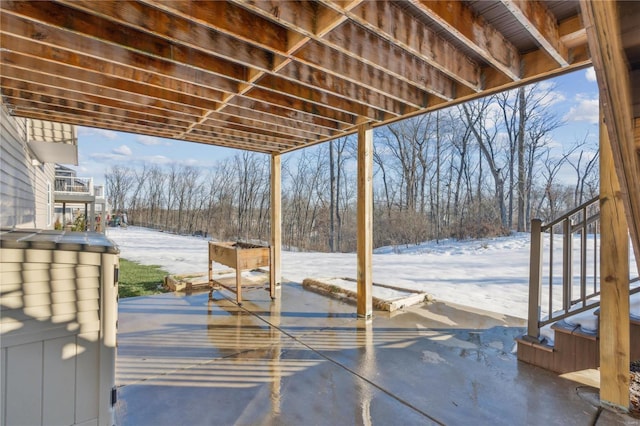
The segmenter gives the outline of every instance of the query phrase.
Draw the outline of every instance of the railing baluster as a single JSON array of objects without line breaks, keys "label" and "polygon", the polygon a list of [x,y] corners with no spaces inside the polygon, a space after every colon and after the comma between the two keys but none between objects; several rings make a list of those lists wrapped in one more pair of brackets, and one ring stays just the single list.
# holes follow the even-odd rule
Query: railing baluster
[{"label": "railing baluster", "polygon": [[599,280],[598,274],[599,260],[599,255],[598,240],[597,236],[599,235],[599,220],[594,223],[594,251],[593,249],[594,255],[593,261],[594,269],[593,292],[594,293],[598,292],[597,291]]},{"label": "railing baluster", "polygon": [[548,297],[549,307],[548,311],[549,315],[549,319],[552,315],[553,311],[553,273],[554,255],[553,257],[554,249],[554,235],[553,226],[549,228],[550,232],[550,240],[549,247],[550,247],[549,254],[549,281],[548,279],[549,295]]},{"label": "railing baluster", "polygon": [[[539,338],[539,329],[543,326],[583,311],[597,307],[600,303],[593,299],[600,294],[599,277],[599,261],[601,250],[599,242],[599,234],[601,229],[599,217],[599,199],[596,197],[561,217],[545,225],[538,220],[532,220],[531,229],[530,298],[527,338]],[[562,311],[557,313],[557,298],[554,302],[554,281],[558,281],[554,275],[554,235],[556,226],[560,226],[563,237],[562,270]],[[579,276],[580,294],[579,299],[573,300],[572,296],[573,288],[573,237],[576,232],[580,232],[580,261]],[[542,271],[548,268],[548,316],[544,321],[541,317]],[[543,260],[544,253],[542,239],[546,234],[549,238],[549,260]],[[591,232],[593,236],[593,254],[590,266],[588,251],[589,246],[588,237]],[[592,290],[587,289],[588,282],[587,273],[593,270],[593,281]],[[640,293],[640,287],[632,289],[632,293]],[[630,280],[630,284],[640,281],[637,277]],[[574,306],[580,301],[582,306]],[[592,302],[587,305],[588,300]]]},{"label": "railing baluster", "polygon": [[580,299],[584,307],[586,304],[586,286],[587,264],[587,213],[586,206],[583,210],[582,226],[580,250],[580,265],[581,269],[580,284]]},{"label": "railing baluster", "polygon": [[571,306],[572,267],[572,235],[571,230],[572,224],[570,218],[566,218],[563,222],[563,274],[562,278],[563,296],[562,306],[565,313],[568,312]]}]

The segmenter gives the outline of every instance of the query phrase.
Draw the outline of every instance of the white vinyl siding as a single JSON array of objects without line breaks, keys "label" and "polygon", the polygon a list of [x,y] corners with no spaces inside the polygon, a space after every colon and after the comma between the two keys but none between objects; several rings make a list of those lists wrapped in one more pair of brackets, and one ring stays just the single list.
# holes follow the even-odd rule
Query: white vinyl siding
[{"label": "white vinyl siding", "polygon": [[0,227],[19,228],[51,228],[51,209],[47,205],[47,183],[54,180],[54,164],[33,164],[26,144],[24,132],[24,120],[10,116],[3,106],[0,110],[0,171],[0,223]]}]

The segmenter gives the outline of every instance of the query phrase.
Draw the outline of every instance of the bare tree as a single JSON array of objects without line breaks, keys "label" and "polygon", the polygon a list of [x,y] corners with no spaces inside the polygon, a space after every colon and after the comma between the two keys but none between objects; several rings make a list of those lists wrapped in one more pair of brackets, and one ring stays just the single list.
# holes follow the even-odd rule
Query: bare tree
[{"label": "bare tree", "polygon": [[484,159],[489,167],[494,183],[494,198],[499,214],[501,226],[505,229],[507,228],[507,215],[504,194],[504,165],[499,163],[499,153],[503,150],[497,137],[498,129],[496,125],[496,117],[491,114],[489,108],[493,98],[489,97],[481,100],[462,105],[467,126],[469,126],[477,142]]},{"label": "bare tree", "polygon": [[135,224],[141,220],[139,209],[140,204],[141,200],[141,194],[146,183],[147,177],[149,173],[148,167],[145,163],[142,167],[142,170],[133,170],[134,181],[132,185],[133,190],[130,197],[129,205],[130,207],[128,216],[129,220],[132,224]]},{"label": "bare tree", "polygon": [[128,194],[134,183],[134,174],[133,170],[127,167],[117,166],[113,166],[110,171],[105,174],[106,193],[110,204],[116,212],[125,210],[125,204]]},{"label": "bare tree", "polygon": [[342,138],[330,141],[329,146],[330,194],[330,219],[329,242],[329,248],[331,252],[340,251],[341,245],[342,229],[341,200],[340,194],[343,186],[344,166],[346,154],[346,150],[348,138]]},{"label": "bare tree", "polygon": [[147,183],[145,192],[146,194],[148,214],[146,218],[147,223],[155,227],[159,227],[162,222],[162,214],[166,214],[166,209],[163,209],[163,202],[165,195],[166,187],[165,189],[166,175],[158,165],[149,168]]},{"label": "bare tree", "polygon": [[576,207],[582,204],[585,200],[585,186],[588,188],[594,188],[592,181],[598,179],[599,151],[597,148],[588,146],[589,133],[587,133],[582,140],[575,143],[575,151],[577,155],[568,156],[567,160],[568,164],[572,167],[576,174],[576,183],[574,189],[574,193],[573,202]]}]

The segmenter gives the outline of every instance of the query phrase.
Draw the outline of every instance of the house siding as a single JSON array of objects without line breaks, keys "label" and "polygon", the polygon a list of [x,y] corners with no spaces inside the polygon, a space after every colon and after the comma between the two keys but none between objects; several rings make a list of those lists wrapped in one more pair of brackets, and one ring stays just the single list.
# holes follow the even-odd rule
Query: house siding
[{"label": "house siding", "polygon": [[12,117],[3,105],[0,109],[0,171],[0,226],[12,228],[29,228],[50,229],[54,226],[51,220],[53,212],[53,203],[48,203],[48,184],[53,185],[54,177],[54,164],[46,163],[33,166],[32,157],[26,144],[25,135],[25,119]]}]

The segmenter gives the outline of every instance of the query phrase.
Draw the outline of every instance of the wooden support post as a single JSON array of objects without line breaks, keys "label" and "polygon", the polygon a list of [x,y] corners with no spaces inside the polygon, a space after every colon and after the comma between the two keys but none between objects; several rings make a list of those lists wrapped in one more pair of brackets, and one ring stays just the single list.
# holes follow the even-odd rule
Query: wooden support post
[{"label": "wooden support post", "polygon": [[234,255],[235,255],[235,262],[236,268],[235,266],[236,278],[236,300],[239,306],[242,304],[242,265],[243,263],[240,258],[240,249],[236,248]]},{"label": "wooden support post", "polygon": [[358,127],[357,184],[357,310],[358,317],[370,318],[373,310],[372,295],[372,265],[373,243],[373,172],[373,132],[369,124],[363,124]]},{"label": "wooden support post", "polygon": [[634,127],[633,94],[628,64],[621,38],[622,30],[618,13],[620,2],[604,1],[580,0],[581,10],[593,63],[598,83],[602,109],[605,119],[619,184],[622,192],[626,218],[637,264],[640,269],[640,161],[637,144],[634,140]]},{"label": "wooden support post", "polygon": [[271,196],[270,200],[271,216],[270,266],[270,295],[273,300],[276,296],[276,287],[280,287],[281,283],[281,190],[281,157],[277,154],[273,154],[271,158],[271,177],[270,184]]},{"label": "wooden support post", "polygon": [[630,403],[630,370],[629,275],[629,234],[621,190],[615,168],[611,145],[605,124],[601,113],[600,130],[600,219],[601,223],[600,274],[601,299],[599,332],[600,340],[600,402],[627,411]]},{"label": "wooden support post", "polygon": [[540,339],[540,331],[539,324],[541,309],[540,303],[542,292],[542,235],[541,231],[542,221],[539,219],[533,219],[531,223],[530,269],[529,276],[529,300],[527,337],[529,340],[538,342]]},{"label": "wooden support post", "polygon": [[213,283],[213,269],[212,265],[213,259],[213,247],[211,243],[209,243],[208,246],[208,280],[210,289],[209,296],[209,300],[213,299],[214,284]]}]

